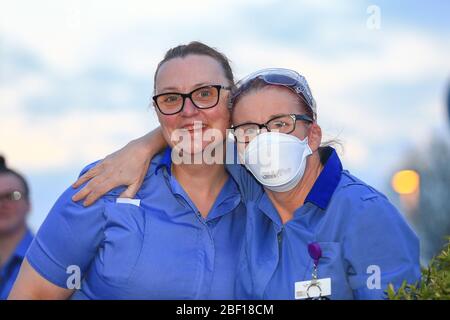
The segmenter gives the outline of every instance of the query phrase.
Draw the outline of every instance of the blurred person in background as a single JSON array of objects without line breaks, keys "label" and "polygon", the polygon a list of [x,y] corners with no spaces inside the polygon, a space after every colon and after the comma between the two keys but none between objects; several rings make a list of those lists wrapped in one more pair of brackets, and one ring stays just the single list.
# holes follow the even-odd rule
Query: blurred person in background
[{"label": "blurred person in background", "polygon": [[0,300],[6,299],[18,274],[19,270],[28,248],[33,238],[32,234],[26,224],[26,217],[30,211],[29,188],[25,178],[17,172],[7,167],[4,157],[0,156]]}]

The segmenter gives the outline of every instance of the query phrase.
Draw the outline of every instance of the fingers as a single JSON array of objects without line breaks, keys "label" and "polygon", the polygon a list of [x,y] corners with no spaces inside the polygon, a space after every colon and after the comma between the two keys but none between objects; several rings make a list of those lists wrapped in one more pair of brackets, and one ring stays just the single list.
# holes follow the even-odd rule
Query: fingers
[{"label": "fingers", "polygon": [[141,184],[141,182],[137,182],[129,186],[128,187],[125,191],[121,193],[119,197],[122,198],[134,198]]},{"label": "fingers", "polygon": [[73,188],[77,188],[81,186],[83,184],[88,181],[93,177],[97,176],[99,172],[101,167],[102,167],[102,163],[99,164],[89,170],[77,179],[72,185]]},{"label": "fingers", "polygon": [[85,198],[91,191],[90,187],[87,185],[79,191],[72,197],[72,201],[76,202],[81,200]]},{"label": "fingers", "polygon": [[111,181],[105,180],[99,176],[97,176],[91,179],[81,190],[79,190],[76,194],[72,196],[72,200],[75,202],[85,199],[83,205],[88,206],[95,202],[97,199],[105,193],[111,190],[114,186]]},{"label": "fingers", "polygon": [[117,152],[108,156],[95,166],[79,177],[77,181],[71,187],[78,188],[84,184],[86,185],[73,196],[72,200],[76,202],[84,199],[83,206],[90,206],[103,195],[116,187],[123,185],[129,185],[125,191],[120,195],[123,197],[134,198],[143,181],[145,174],[150,163],[150,159],[145,158],[143,163],[144,171],[139,172],[142,168],[142,163],[132,163],[130,166],[129,162],[136,162],[135,159],[128,157],[124,152],[123,155]]},{"label": "fingers", "polygon": [[[87,195],[84,202],[83,201],[83,206],[89,206],[96,202],[99,198],[111,190],[116,186],[113,180],[111,179],[107,179],[103,181],[94,185]],[[92,182],[94,181],[93,179]]]},{"label": "fingers", "polygon": [[[95,182],[95,178],[87,185],[75,195],[71,198],[75,201],[85,199],[82,206],[89,206],[96,202],[99,198],[108,192],[112,190],[115,186],[113,179],[108,179],[101,182]],[[125,198],[134,198],[142,182],[141,180],[131,185],[118,197]]]},{"label": "fingers", "polygon": [[72,197],[72,201],[76,202],[85,199],[87,200],[83,204],[84,206],[88,206],[95,202],[98,198],[97,194],[91,195],[98,187],[104,183],[103,179],[98,176],[104,168],[104,164],[105,160],[99,163],[94,167],[89,170],[81,176],[72,185],[73,188],[77,188],[84,184],[84,183],[89,182]]},{"label": "fingers", "polygon": [[102,195],[101,193],[95,191],[95,190],[91,192],[90,192],[83,203],[83,206],[86,207],[90,206],[91,205],[97,201]]}]

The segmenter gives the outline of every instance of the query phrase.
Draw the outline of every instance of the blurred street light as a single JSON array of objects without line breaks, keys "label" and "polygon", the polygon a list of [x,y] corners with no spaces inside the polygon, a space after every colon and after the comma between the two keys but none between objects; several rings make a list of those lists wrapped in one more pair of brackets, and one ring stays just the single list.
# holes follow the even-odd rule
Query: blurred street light
[{"label": "blurred street light", "polygon": [[417,171],[411,170],[402,170],[397,172],[393,175],[391,183],[393,188],[395,192],[399,194],[401,204],[406,214],[410,216],[414,214],[418,206],[419,199],[420,181],[420,176]]},{"label": "blurred street light", "polygon": [[419,175],[416,171],[412,170],[401,170],[394,174],[392,181],[392,186],[395,191],[400,194],[411,194],[415,192],[419,187],[420,183],[420,179]]}]

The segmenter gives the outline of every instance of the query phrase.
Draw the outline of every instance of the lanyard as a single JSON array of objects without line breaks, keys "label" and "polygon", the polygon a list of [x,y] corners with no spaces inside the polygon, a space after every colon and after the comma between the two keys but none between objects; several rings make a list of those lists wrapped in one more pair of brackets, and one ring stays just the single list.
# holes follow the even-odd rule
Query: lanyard
[{"label": "lanyard", "polygon": [[[306,292],[309,300],[310,299],[327,300],[330,298],[324,297],[322,295],[322,289],[318,281],[318,267],[319,261],[322,256],[322,250],[318,242],[313,242],[308,245],[308,252],[310,256],[313,260],[313,264],[312,279],[310,284],[307,288]],[[317,291],[318,289],[319,293],[318,291],[318,297],[316,298],[311,298],[310,296],[310,292]]]},{"label": "lanyard", "polygon": [[308,245],[308,252],[310,256],[313,260],[313,270],[312,277],[313,281],[318,279],[318,271],[317,273],[318,265],[319,261],[322,256],[322,251],[320,246],[317,242],[313,242]]}]

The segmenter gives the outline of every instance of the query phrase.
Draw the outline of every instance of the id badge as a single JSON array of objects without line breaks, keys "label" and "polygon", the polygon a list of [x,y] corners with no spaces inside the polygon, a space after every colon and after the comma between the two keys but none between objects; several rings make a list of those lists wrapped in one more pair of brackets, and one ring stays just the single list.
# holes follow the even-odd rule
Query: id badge
[{"label": "id badge", "polygon": [[308,299],[315,298],[326,297],[331,295],[331,278],[324,278],[322,279],[315,279],[306,281],[296,282],[295,285],[295,299]]}]

